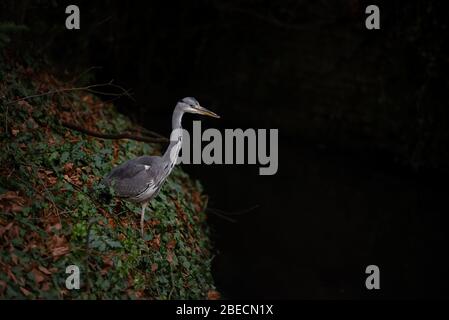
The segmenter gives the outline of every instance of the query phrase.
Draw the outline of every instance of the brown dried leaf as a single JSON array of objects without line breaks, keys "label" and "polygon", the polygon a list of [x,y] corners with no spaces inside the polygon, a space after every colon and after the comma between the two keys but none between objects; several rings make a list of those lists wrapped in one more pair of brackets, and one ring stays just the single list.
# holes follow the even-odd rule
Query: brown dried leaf
[{"label": "brown dried leaf", "polygon": [[167,244],[167,248],[168,250],[173,249],[174,249],[176,245],[176,241],[177,240],[174,239],[170,240]]},{"label": "brown dried leaf", "polygon": [[173,262],[173,254],[172,252],[168,252],[167,255],[167,260],[171,265]]},{"label": "brown dried leaf", "polygon": [[47,180],[48,184],[51,186],[55,185],[57,182],[57,178],[55,177],[48,177]]},{"label": "brown dried leaf", "polygon": [[20,287],[21,292],[26,296],[32,295],[30,294],[32,293],[28,290],[22,287]]},{"label": "brown dried leaf", "polygon": [[20,230],[18,226],[16,225],[14,226],[10,229],[9,234],[11,238],[17,238],[19,236],[20,232]]},{"label": "brown dried leaf", "polygon": [[38,266],[38,269],[42,272],[47,275],[51,275],[52,273],[51,271],[46,268],[42,266]]},{"label": "brown dried leaf", "polygon": [[65,246],[61,247],[58,247],[53,249],[52,252],[53,257],[55,257],[55,258],[69,253],[69,247]]},{"label": "brown dried leaf", "polygon": [[11,206],[10,211],[13,212],[21,212],[23,208],[23,206],[21,205],[19,205],[15,203],[14,202]]},{"label": "brown dried leaf", "polygon": [[61,230],[62,228],[61,222],[60,224],[59,222],[52,226],[53,229],[57,230]]},{"label": "brown dried leaf", "polygon": [[113,262],[112,258],[108,256],[104,256],[103,259],[103,263],[106,265],[111,267],[112,265],[113,267]]},{"label": "brown dried leaf", "polygon": [[15,282],[13,283],[18,283],[17,279],[14,274],[13,274],[11,270],[8,269],[7,272],[9,278],[13,281]]},{"label": "brown dried leaf", "polygon": [[152,244],[153,248],[158,249],[160,248],[161,239],[160,241],[161,235],[159,234],[157,234],[152,241]]},{"label": "brown dried leaf", "polygon": [[221,296],[219,292],[215,290],[209,290],[207,294],[207,299],[210,300],[219,300]]},{"label": "brown dried leaf", "polygon": [[64,167],[63,166],[65,172],[69,171],[73,169],[74,164],[70,162],[69,162],[65,164]]},{"label": "brown dried leaf", "polygon": [[67,242],[64,236],[60,236],[54,235],[51,239],[49,244],[49,248],[52,254],[55,258],[66,254],[70,252],[69,247]]},{"label": "brown dried leaf", "polygon": [[0,200],[23,200],[23,198],[19,196],[18,197],[18,192],[11,191],[7,191],[6,193],[0,195]]},{"label": "brown dried leaf", "polygon": [[44,281],[45,279],[45,277],[43,273],[36,269],[33,269],[32,271],[34,275],[36,283],[40,283]]},{"label": "brown dried leaf", "polygon": [[50,289],[50,285],[49,282],[46,282],[42,284],[41,289],[43,291],[48,291]]}]

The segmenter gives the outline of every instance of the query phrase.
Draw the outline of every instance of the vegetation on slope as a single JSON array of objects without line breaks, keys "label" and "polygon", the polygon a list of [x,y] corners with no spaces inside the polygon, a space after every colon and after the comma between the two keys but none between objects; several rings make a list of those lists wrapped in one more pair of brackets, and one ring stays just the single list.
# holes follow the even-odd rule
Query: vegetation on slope
[{"label": "vegetation on slope", "polygon": [[[68,122],[96,132],[111,133],[136,131],[135,126],[125,117],[117,113],[112,105],[104,102],[85,90],[72,90],[74,84],[58,81],[51,73],[38,71],[8,60],[3,56],[0,61],[0,149],[0,298],[89,299],[143,298],[156,299],[187,299],[218,298],[218,293],[214,289],[210,268],[211,256],[205,212],[207,201],[199,183],[193,181],[179,168],[175,168],[159,195],[152,203],[153,214],[147,212],[145,225],[146,237],[142,240],[139,230],[139,206],[118,200],[105,204],[98,200],[99,180],[116,165],[136,156],[159,154],[158,146],[131,140],[106,140],[92,137],[69,129],[61,124]],[[80,268],[81,290],[68,290],[65,285],[68,265],[76,265]]]}]

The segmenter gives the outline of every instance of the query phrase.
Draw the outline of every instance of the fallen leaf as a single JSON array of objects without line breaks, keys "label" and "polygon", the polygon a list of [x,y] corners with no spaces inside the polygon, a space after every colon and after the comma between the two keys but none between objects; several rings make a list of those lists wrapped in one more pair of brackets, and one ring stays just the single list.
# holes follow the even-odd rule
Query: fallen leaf
[{"label": "fallen leaf", "polygon": [[21,212],[23,208],[23,206],[13,203],[11,206],[11,212]]},{"label": "fallen leaf", "polygon": [[104,256],[103,259],[103,263],[108,266],[113,266],[113,259],[112,261],[111,257],[107,256]]},{"label": "fallen leaf", "polygon": [[215,290],[209,290],[207,294],[207,299],[210,300],[216,300],[220,299],[221,296],[219,292]]},{"label": "fallen leaf", "polygon": [[69,247],[67,241],[64,237],[65,236],[60,236],[54,235],[50,240],[49,244],[49,248],[53,256],[53,257],[57,258],[58,257],[66,254],[70,252]]},{"label": "fallen leaf", "polygon": [[16,283],[18,282],[16,277],[15,276],[12,272],[11,270],[7,270],[8,277]]},{"label": "fallen leaf", "polygon": [[67,171],[65,172],[72,170],[74,165],[73,163],[69,162],[65,164],[64,167],[64,171]]},{"label": "fallen leaf", "polygon": [[51,135],[48,139],[48,145],[52,146],[56,144],[56,141],[55,140]]},{"label": "fallen leaf", "polygon": [[18,192],[11,191],[7,191],[7,192],[0,195],[0,200],[11,200],[22,199],[22,198],[18,196]]},{"label": "fallen leaf", "polygon": [[43,266],[39,266],[38,269],[42,272],[47,275],[51,275],[52,273],[51,271],[44,267]]},{"label": "fallen leaf", "polygon": [[167,249],[174,249],[176,245],[176,241],[177,240],[174,239],[170,240],[167,244]]},{"label": "fallen leaf", "polygon": [[17,238],[19,236],[20,232],[20,230],[18,226],[16,225],[10,229],[9,234],[11,238]]},{"label": "fallen leaf", "polygon": [[21,292],[26,296],[32,295],[30,294],[32,293],[28,290],[22,287],[20,287]]},{"label": "fallen leaf", "polygon": [[36,269],[33,269],[32,271],[34,275],[36,283],[40,283],[44,281],[45,279],[44,275],[43,274],[43,273]]},{"label": "fallen leaf", "polygon": [[55,177],[48,177],[47,180],[50,186],[55,185],[57,182],[57,178]]},{"label": "fallen leaf", "polygon": [[109,217],[108,222],[111,228],[115,228],[116,225],[113,219],[111,217],[110,219]]},{"label": "fallen leaf", "polygon": [[52,253],[53,257],[58,257],[69,253],[69,248],[65,246],[66,247],[58,247],[53,249]]},{"label": "fallen leaf", "polygon": [[160,241],[161,235],[159,234],[157,234],[152,241],[152,245],[155,249],[159,249],[160,248],[160,244],[161,240]]},{"label": "fallen leaf", "polygon": [[172,252],[168,252],[167,256],[167,260],[171,265],[173,262],[173,254]]},{"label": "fallen leaf", "polygon": [[44,291],[48,291],[50,288],[49,282],[45,282],[41,287],[41,290]]}]

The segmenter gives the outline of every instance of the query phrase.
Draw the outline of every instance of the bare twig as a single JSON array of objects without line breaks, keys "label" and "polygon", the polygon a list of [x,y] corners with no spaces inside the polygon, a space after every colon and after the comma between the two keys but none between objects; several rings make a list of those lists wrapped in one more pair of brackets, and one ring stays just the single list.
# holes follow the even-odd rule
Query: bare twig
[{"label": "bare twig", "polygon": [[113,134],[105,134],[89,130],[67,122],[60,123],[65,127],[94,137],[105,139],[117,140],[122,139],[127,139],[151,143],[164,143],[168,142],[168,139],[164,138],[149,137],[139,136],[127,133]]},{"label": "bare twig", "polygon": [[232,223],[236,223],[236,220],[228,217],[220,213],[209,208],[208,207],[208,211],[211,213],[216,215],[217,217],[222,218],[222,219]]},{"label": "bare twig", "polygon": [[[50,95],[67,92],[76,91],[87,91],[93,93],[112,96],[121,96],[125,95],[134,100],[130,94],[129,95],[129,90],[126,90],[120,86],[112,83],[112,79],[109,83],[97,84],[81,87],[70,88],[66,88],[55,90],[48,91],[40,94],[31,95],[20,98],[6,103],[6,106],[21,101],[29,100],[30,99]],[[112,93],[95,90],[93,89],[106,86],[110,86],[122,90],[122,93]]]},{"label": "bare twig", "polygon": [[250,208],[234,212],[227,212],[223,210],[209,207],[206,208],[205,211],[209,212],[225,220],[234,223],[237,221],[234,219],[229,217],[229,216],[233,216],[242,215],[250,212],[259,207],[259,205],[255,205],[251,207]]},{"label": "bare twig", "polygon": [[223,215],[229,216],[233,216],[242,215],[250,212],[258,208],[260,206],[258,205],[254,205],[250,207],[249,208],[237,211],[232,212],[228,212],[220,209],[208,207],[207,206],[206,210],[213,211],[216,213],[219,213]]},{"label": "bare twig", "polygon": [[141,132],[149,135],[154,137],[161,138],[165,138],[164,136],[156,132],[152,131],[140,126],[136,126],[136,128],[131,128],[127,129],[127,131],[132,132],[138,133],[140,134]]}]

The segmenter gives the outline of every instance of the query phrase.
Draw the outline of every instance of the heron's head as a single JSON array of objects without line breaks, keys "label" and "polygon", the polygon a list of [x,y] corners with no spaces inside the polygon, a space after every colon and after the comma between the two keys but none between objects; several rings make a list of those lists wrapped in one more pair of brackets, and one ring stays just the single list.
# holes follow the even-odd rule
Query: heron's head
[{"label": "heron's head", "polygon": [[185,98],[184,98],[178,102],[178,106],[182,109],[181,110],[187,113],[200,114],[209,116],[217,118],[221,118],[219,116],[213,112],[201,106],[197,100],[195,98],[191,97],[187,97]]}]

